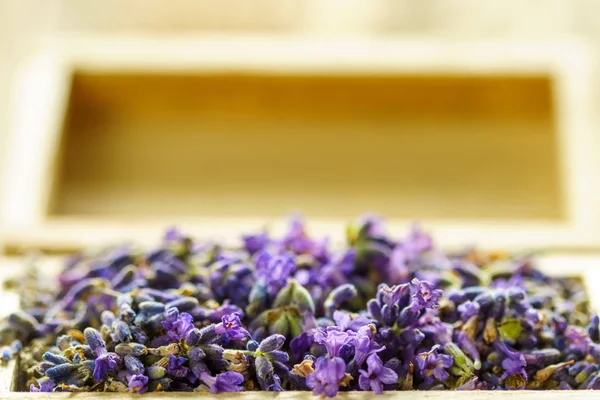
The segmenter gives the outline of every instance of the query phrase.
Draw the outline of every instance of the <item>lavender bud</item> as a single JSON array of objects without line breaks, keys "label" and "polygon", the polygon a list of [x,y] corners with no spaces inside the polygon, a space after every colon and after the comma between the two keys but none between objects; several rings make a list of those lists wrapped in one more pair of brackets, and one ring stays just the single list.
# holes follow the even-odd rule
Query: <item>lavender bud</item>
[{"label": "lavender bud", "polygon": [[544,366],[556,363],[560,361],[561,357],[561,352],[556,349],[541,349],[539,350],[533,350],[532,352],[524,354],[524,359],[528,365],[537,365]]},{"label": "lavender bud", "polygon": [[559,390],[573,390],[572,386],[568,383],[565,381],[561,381],[559,385]]},{"label": "lavender bud", "polygon": [[253,352],[257,350],[259,347],[259,343],[254,340],[249,340],[246,345],[246,349]]},{"label": "lavender bud", "polygon": [[111,285],[114,289],[127,285],[132,282],[135,276],[136,268],[132,266],[127,266],[120,271],[111,281]]},{"label": "lavender bud", "polygon": [[55,366],[55,364],[51,362],[45,361],[44,361],[40,363],[36,368],[40,373],[45,374],[46,371],[51,368]]},{"label": "lavender bud", "polygon": [[70,375],[78,369],[78,365],[67,363],[65,364],[61,364],[54,367],[48,369],[45,374],[54,381],[59,381],[64,378]]},{"label": "lavender bud", "polygon": [[600,389],[600,373],[597,371],[591,373],[587,379],[579,386],[579,389],[596,390]]},{"label": "lavender bud", "polygon": [[[256,373],[258,378],[265,380],[269,379],[269,377],[273,375],[274,371],[273,366],[267,357],[263,356],[258,356],[255,360],[255,367]],[[267,390],[264,387],[263,390]]]},{"label": "lavender bud", "polygon": [[106,386],[106,392],[115,393],[124,393],[129,392],[129,390],[128,386],[121,382],[117,380],[112,380],[108,386]]},{"label": "lavender bud", "polygon": [[194,346],[199,343],[200,339],[201,339],[202,335],[200,330],[196,328],[192,328],[186,335],[185,340],[186,345],[190,346]]},{"label": "lavender bud", "polygon": [[22,342],[19,340],[15,340],[10,344],[10,348],[16,353],[20,352],[22,350],[23,346]]},{"label": "lavender bud", "polygon": [[289,357],[288,353],[285,352],[280,350],[274,350],[270,352],[269,353],[269,358],[273,361],[277,362],[286,363],[289,361]]},{"label": "lavender bud", "polygon": [[332,290],[326,299],[324,305],[329,314],[332,315],[335,310],[338,309],[341,304],[357,296],[358,294],[357,290],[354,285],[350,284],[344,284],[339,286]]},{"label": "lavender bud", "polygon": [[383,324],[387,326],[391,326],[395,323],[394,319],[396,316],[398,312],[398,306],[395,304],[391,307],[386,304],[385,303],[381,309],[382,319]]},{"label": "lavender bud", "polygon": [[205,357],[206,355],[204,351],[198,347],[194,347],[190,349],[189,349],[187,353],[188,358],[191,360],[198,361]]},{"label": "lavender bud", "polygon": [[165,308],[168,310],[172,308],[177,308],[181,312],[186,312],[193,309],[199,305],[199,300],[193,297],[182,297],[172,301],[165,304]]},{"label": "lavender bud", "polygon": [[279,291],[274,301],[272,307],[277,308],[293,305],[297,306],[300,310],[315,313],[315,308],[314,303],[311,295],[305,288],[294,279],[290,279],[285,287],[280,290]]},{"label": "lavender bud", "polygon": [[165,304],[159,302],[153,301],[145,301],[140,303],[138,307],[140,311],[142,311],[146,312],[150,314],[156,314],[165,312],[166,308]]},{"label": "lavender bud", "polygon": [[410,306],[406,306],[400,313],[397,320],[397,324],[399,328],[405,328],[415,324],[417,322],[420,315],[420,311],[416,310]]},{"label": "lavender bud", "polygon": [[100,317],[101,321],[104,325],[111,326],[114,322],[116,318],[114,313],[112,311],[108,310],[103,310]]},{"label": "lavender bud", "polygon": [[141,344],[145,344],[148,340],[148,339],[145,333],[138,327],[132,324],[129,328],[132,334],[132,336],[133,340]]},{"label": "lavender bud", "polygon": [[132,336],[128,324],[123,321],[116,321],[112,327],[112,337],[115,342],[128,342],[132,340]]},{"label": "lavender bud", "polygon": [[417,345],[421,343],[425,338],[425,334],[418,329],[408,329],[403,331],[400,335],[400,337],[404,343],[411,345]]},{"label": "lavender bud", "polygon": [[148,350],[145,345],[137,343],[129,342],[131,343],[121,343],[115,346],[115,352],[121,356],[125,356],[129,355],[134,356],[140,356],[148,354]]},{"label": "lavender bud", "polygon": [[368,301],[367,305],[367,309],[369,313],[372,318],[378,321],[381,321],[382,319],[381,307],[380,307],[378,302],[374,299],[372,299]]},{"label": "lavender bud", "polygon": [[174,355],[179,354],[180,349],[177,343],[172,343],[166,346],[161,346],[157,348],[150,348],[148,349],[148,353],[156,355],[165,356]]},{"label": "lavender bud", "polygon": [[590,390],[596,390],[600,389],[600,375],[597,371],[595,374],[594,372],[592,379],[590,379],[585,388],[585,389]]},{"label": "lavender bud", "polygon": [[593,365],[588,365],[584,367],[582,371],[578,373],[575,377],[575,382],[579,384],[581,384],[585,382],[591,374],[597,370],[597,366]]},{"label": "lavender bud", "polygon": [[212,362],[216,368],[220,368],[224,369],[228,366],[226,360],[224,360],[223,355],[224,350],[221,346],[213,344],[209,344],[211,345],[204,346],[204,351],[206,354],[206,358],[207,362]]},{"label": "lavender bud", "polygon": [[201,334],[200,341],[202,343],[211,343],[218,339],[220,335],[216,332],[216,324],[211,324],[207,326],[200,329],[200,336]]},{"label": "lavender bud", "polygon": [[124,304],[120,306],[120,316],[122,320],[128,323],[130,323],[135,320],[136,315],[135,311],[132,309],[130,304]]},{"label": "lavender bud", "polygon": [[264,339],[259,345],[258,350],[264,353],[267,353],[278,349],[285,343],[286,337],[278,334],[274,334]]},{"label": "lavender bud", "polygon": [[487,309],[494,304],[494,300],[491,294],[486,292],[484,292],[474,297],[473,301],[479,304],[480,308],[480,309],[485,310]]},{"label": "lavender bud", "polygon": [[474,369],[474,364],[457,345],[452,342],[449,342],[445,344],[443,349],[445,353],[453,357],[454,365],[460,369],[464,373],[468,375],[473,375]]},{"label": "lavender bud", "polygon": [[477,336],[479,320],[477,315],[470,317],[465,323],[462,328],[465,333],[469,336],[469,338],[473,339]]},{"label": "lavender bud", "polygon": [[61,355],[56,354],[48,351],[43,354],[43,359],[56,365],[64,364],[66,363],[70,363],[69,359]]},{"label": "lavender bud", "polygon": [[593,358],[596,363],[600,363],[600,345],[594,343],[590,345],[589,352],[590,356]]},{"label": "lavender bud", "polygon": [[97,349],[104,348],[106,347],[105,343],[100,334],[96,329],[89,327],[84,330],[84,334],[87,344],[91,347],[92,351],[97,352]]},{"label": "lavender bud", "polygon": [[126,355],[124,358],[124,364],[128,371],[134,374],[143,374],[145,369],[144,365],[143,364],[139,359],[135,357],[130,355]]},{"label": "lavender bud", "polygon": [[164,377],[166,373],[166,369],[162,367],[158,366],[151,366],[147,368],[146,373],[147,371],[147,376],[151,379],[160,379]]}]

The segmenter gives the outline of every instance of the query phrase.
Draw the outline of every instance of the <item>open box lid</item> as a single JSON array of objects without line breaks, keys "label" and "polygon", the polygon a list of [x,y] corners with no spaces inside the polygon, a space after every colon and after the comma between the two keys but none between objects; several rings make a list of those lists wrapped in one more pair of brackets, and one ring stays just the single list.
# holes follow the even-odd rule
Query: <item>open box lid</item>
[{"label": "open box lid", "polygon": [[311,230],[340,239],[346,223],[364,211],[387,216],[391,230],[401,235],[416,218],[446,246],[475,245],[498,248],[592,248],[600,244],[596,191],[589,178],[598,176],[590,125],[588,51],[582,46],[570,43],[451,42],[427,38],[386,40],[270,37],[197,37],[151,38],[122,37],[67,40],[43,53],[22,70],[3,195],[2,222],[5,246],[69,249],[119,239],[155,240],[165,226],[175,224],[198,235],[229,238],[270,225],[276,231],[282,229],[286,213],[300,211],[310,219]]}]

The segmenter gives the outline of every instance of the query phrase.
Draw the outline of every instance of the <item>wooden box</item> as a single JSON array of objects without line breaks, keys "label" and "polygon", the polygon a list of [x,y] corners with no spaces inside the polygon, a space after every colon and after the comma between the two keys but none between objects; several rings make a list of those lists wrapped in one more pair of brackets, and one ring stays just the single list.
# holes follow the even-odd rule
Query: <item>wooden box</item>
[{"label": "wooden box", "polygon": [[[476,245],[487,248],[579,251],[578,256],[555,254],[539,258],[543,269],[551,274],[583,276],[585,282],[596,282],[600,257],[580,253],[600,247],[599,192],[591,182],[598,174],[591,120],[589,77],[591,60],[586,48],[576,43],[469,42],[422,38],[406,39],[254,37],[101,38],[68,39],[42,52],[20,71],[16,107],[2,194],[0,241],[6,254],[32,249],[60,252],[121,240],[155,242],[164,226],[176,224],[200,237],[234,240],[239,233],[261,229],[266,222],[275,233],[283,229],[285,213],[300,211],[310,218],[310,230],[340,240],[346,221],[368,210],[387,216],[392,233],[401,234],[415,218],[445,247]],[[401,393],[386,393],[384,397],[491,399],[495,397],[550,398],[565,395],[557,392]],[[300,393],[243,393],[234,395],[249,398],[296,398]],[[5,258],[3,271],[18,271],[19,259]],[[0,388],[8,389],[11,370],[1,369]],[[343,393],[346,398],[368,398],[369,393]],[[591,302],[600,310],[599,295],[590,289]],[[154,394],[146,397],[184,397],[188,394]],[[16,392],[1,397],[25,397]],[[594,395],[577,391],[578,398]],[[4,292],[1,304],[10,304]],[[105,397],[87,393],[86,398]]]},{"label": "wooden box", "polygon": [[345,222],[363,212],[375,212],[388,217],[393,231],[402,232],[413,219],[418,219],[448,246],[475,244],[486,247],[580,249],[599,247],[600,219],[597,190],[590,181],[599,174],[590,122],[589,76],[590,53],[579,43],[466,42],[427,38],[389,39],[311,37],[177,37],[171,38],[128,37],[67,39],[44,51],[21,70],[9,158],[6,162],[1,219],[5,247],[76,248],[100,241],[126,238],[151,239],[166,224],[178,224],[199,234],[229,236],[242,230],[259,229],[266,221],[278,229],[285,214],[298,211],[311,218],[315,230],[339,236]]}]

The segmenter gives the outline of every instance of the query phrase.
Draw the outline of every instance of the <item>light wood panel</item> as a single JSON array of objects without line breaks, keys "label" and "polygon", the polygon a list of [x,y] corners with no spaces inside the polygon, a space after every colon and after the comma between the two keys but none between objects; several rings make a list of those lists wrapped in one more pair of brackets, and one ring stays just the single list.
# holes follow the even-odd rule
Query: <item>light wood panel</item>
[{"label": "light wood panel", "polygon": [[133,218],[192,215],[278,217],[296,209],[311,217],[350,218],[366,211],[378,212],[390,218],[483,219],[562,220],[564,213],[556,145],[552,80],[545,76],[485,76],[347,75],[207,74],[203,75],[114,73],[79,73],[75,75],[58,164],[59,168],[49,214],[53,216]]}]

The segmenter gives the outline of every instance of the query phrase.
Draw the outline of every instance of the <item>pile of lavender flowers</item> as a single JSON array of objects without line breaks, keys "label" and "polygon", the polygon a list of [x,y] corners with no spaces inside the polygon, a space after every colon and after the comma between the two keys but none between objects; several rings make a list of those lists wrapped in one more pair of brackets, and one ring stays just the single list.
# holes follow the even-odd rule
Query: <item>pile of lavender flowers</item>
[{"label": "pile of lavender flowers", "polygon": [[386,236],[381,220],[366,216],[348,227],[346,246],[334,252],[326,240],[310,238],[301,219],[293,219],[287,233],[277,240],[264,233],[245,236],[238,249],[194,240],[175,229],[168,230],[160,247],[146,252],[124,244],[98,253],[71,256],[58,279],[59,289],[46,287],[32,277],[12,283],[22,294],[22,311],[14,313],[1,326],[1,359],[6,361],[17,354],[30,391],[105,391],[109,392],[204,391],[208,392],[310,390],[315,395],[335,396],[340,391],[428,390],[567,389],[600,389],[600,336],[598,316],[590,314],[582,286],[577,280],[550,278],[534,268],[529,258],[472,251],[448,254],[435,248],[430,236],[415,228],[401,241]]}]

